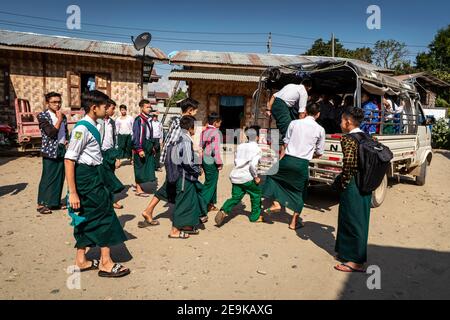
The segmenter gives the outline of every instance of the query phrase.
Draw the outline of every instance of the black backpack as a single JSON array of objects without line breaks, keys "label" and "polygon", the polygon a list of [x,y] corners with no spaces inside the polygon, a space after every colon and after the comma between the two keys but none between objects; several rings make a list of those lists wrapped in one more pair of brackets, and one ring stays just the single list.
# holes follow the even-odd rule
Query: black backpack
[{"label": "black backpack", "polygon": [[389,148],[377,141],[373,140],[371,136],[362,132],[350,134],[348,135],[356,140],[359,146],[358,151],[358,172],[355,178],[356,179],[356,183],[360,191],[364,193],[371,193],[379,187],[390,165],[390,161],[393,159],[393,154]]},{"label": "black backpack", "polygon": [[181,170],[180,166],[176,163],[179,160],[179,156],[180,155],[176,154],[177,149],[176,147],[178,143],[179,142],[175,143],[170,143],[167,148],[167,155],[164,163],[166,171],[166,176],[167,182],[171,184],[175,184],[181,175]]}]

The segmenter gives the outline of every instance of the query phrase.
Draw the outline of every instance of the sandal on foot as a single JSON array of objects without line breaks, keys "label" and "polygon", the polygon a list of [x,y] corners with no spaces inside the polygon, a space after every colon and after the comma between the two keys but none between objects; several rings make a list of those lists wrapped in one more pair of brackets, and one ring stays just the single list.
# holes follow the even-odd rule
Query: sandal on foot
[{"label": "sandal on foot", "polygon": [[115,209],[122,209],[125,207],[123,205],[114,203],[113,206]]},{"label": "sandal on foot", "polygon": [[127,268],[122,270],[120,269],[124,266],[120,265],[122,264],[116,263],[113,266],[113,267],[110,272],[103,271],[99,271],[98,274],[98,276],[102,277],[115,278],[123,277],[130,274],[131,273],[130,269]]},{"label": "sandal on foot", "polygon": [[48,207],[44,206],[42,207],[37,209],[37,213],[38,212],[42,214],[52,214],[52,209],[51,211]]},{"label": "sandal on foot", "polygon": [[170,239],[188,239],[189,237],[189,235],[183,231],[180,231],[178,235],[177,236],[173,236],[169,234],[168,237]]},{"label": "sandal on foot", "polygon": [[192,228],[194,229],[181,229],[181,231],[189,235],[198,235],[200,232],[200,230],[196,228]]},{"label": "sandal on foot", "polygon": [[304,223],[302,222],[297,222],[296,226],[294,227],[296,228],[291,228],[290,224],[288,228],[291,230],[296,230],[304,227]]},{"label": "sandal on foot", "polygon": [[208,217],[207,216],[204,216],[200,217],[200,222],[203,224],[207,222],[208,222]]},{"label": "sandal on foot", "polygon": [[[363,269],[357,269],[352,267],[346,263],[342,263],[339,265],[334,266],[334,269],[342,272],[351,273],[355,272],[358,273],[363,273],[367,272]],[[348,269],[343,269],[346,268]]]},{"label": "sandal on foot", "polygon": [[143,228],[155,226],[159,226],[160,224],[158,220],[153,220],[151,221],[146,220],[138,222],[138,226],[139,228]]},{"label": "sandal on foot", "polygon": [[222,225],[223,222],[226,217],[229,216],[223,211],[221,210],[216,214],[215,219],[216,225],[218,226]]},{"label": "sandal on foot", "polygon": [[92,262],[91,266],[86,268],[80,269],[80,272],[84,272],[92,270],[97,270],[99,267],[99,260],[94,259],[94,260],[90,261]]},{"label": "sandal on foot", "polygon": [[281,208],[273,210],[269,208],[268,208],[263,212],[267,214],[279,213],[281,212]]}]

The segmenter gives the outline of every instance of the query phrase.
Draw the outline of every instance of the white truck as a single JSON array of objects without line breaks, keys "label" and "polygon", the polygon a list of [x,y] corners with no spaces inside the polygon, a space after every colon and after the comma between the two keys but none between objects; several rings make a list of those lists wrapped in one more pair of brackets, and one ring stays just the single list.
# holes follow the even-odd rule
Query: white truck
[{"label": "white truck", "polygon": [[[326,92],[341,96],[343,98],[348,95],[354,96],[354,106],[361,107],[361,90],[368,91],[379,104],[378,117],[374,116],[370,123],[377,126],[378,133],[374,136],[382,143],[390,148],[394,155],[390,168],[378,189],[373,192],[372,199],[372,206],[377,207],[381,205],[387,192],[388,179],[394,176],[403,175],[413,177],[417,185],[423,185],[426,179],[427,169],[432,160],[431,131],[419,101],[420,97],[413,85],[396,79],[376,71],[376,67],[365,62],[349,59],[329,58],[325,61],[318,57],[310,57],[311,61],[301,64],[267,69],[261,77],[260,85],[255,94],[255,115],[260,111],[260,102],[262,107],[266,103],[261,101],[262,92],[267,91],[266,98],[270,96],[273,91],[279,89],[288,83],[299,83],[303,78],[308,77],[313,81],[313,90],[317,93]],[[327,132],[325,151],[323,157],[310,161],[310,183],[323,183],[331,185],[342,170],[342,154],[340,140],[342,133]],[[389,118],[387,113],[381,102],[385,93],[393,98],[402,95],[405,102],[403,111],[398,118],[396,133],[383,134]]]}]

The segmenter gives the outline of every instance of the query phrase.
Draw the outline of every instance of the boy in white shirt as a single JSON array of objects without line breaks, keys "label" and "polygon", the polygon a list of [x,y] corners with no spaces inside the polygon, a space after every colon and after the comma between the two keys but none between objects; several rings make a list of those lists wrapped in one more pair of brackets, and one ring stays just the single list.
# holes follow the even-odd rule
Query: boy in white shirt
[{"label": "boy in white shirt", "polygon": [[118,159],[132,159],[132,141],[133,125],[134,121],[133,117],[127,114],[127,105],[120,105],[119,109],[120,109],[121,116],[116,119],[115,122],[117,134],[117,140],[118,148],[119,152]]},{"label": "boy in white shirt", "polygon": [[246,194],[250,195],[252,211],[249,218],[251,222],[264,222],[263,218],[261,215],[261,190],[259,186],[260,178],[258,177],[257,168],[259,161],[262,155],[262,151],[258,145],[260,126],[251,126],[246,133],[249,142],[241,144],[237,147],[235,159],[235,166],[230,175],[230,179],[233,185],[232,188],[232,198],[228,199],[223,205],[220,211],[216,214],[215,221],[218,226],[222,225],[224,220],[236,205],[240,203],[243,198]]}]

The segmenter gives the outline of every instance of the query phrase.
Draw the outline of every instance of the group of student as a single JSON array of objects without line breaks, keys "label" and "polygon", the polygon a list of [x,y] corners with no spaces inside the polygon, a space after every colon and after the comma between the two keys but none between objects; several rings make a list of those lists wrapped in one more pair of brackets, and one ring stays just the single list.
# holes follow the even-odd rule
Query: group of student
[{"label": "group of student", "polygon": [[[262,152],[258,144],[260,131],[258,125],[246,129],[247,142],[238,145],[230,178],[232,185],[231,197],[218,208],[217,199],[219,172],[224,168],[220,153],[222,137],[220,133],[221,119],[217,113],[208,114],[206,125],[201,132],[199,144],[194,143],[196,116],[200,103],[190,98],[178,102],[183,114],[173,117],[158,157],[157,147],[160,141],[153,134],[152,108],[147,99],[139,102],[140,114],[132,121],[126,115],[126,109],[121,106],[121,116],[115,122],[111,119],[115,109],[115,103],[104,93],[95,90],[82,94],[82,106],[85,112],[84,118],[77,122],[69,138],[66,119],[61,112],[61,96],[55,92],[46,95],[46,110],[38,116],[43,139],[43,169],[38,198],[38,211],[42,213],[61,206],[60,201],[65,175],[68,188],[67,207],[72,220],[76,242],[76,263],[81,272],[99,269],[99,277],[121,277],[130,274],[129,268],[113,262],[110,255],[110,247],[127,240],[114,209],[123,207],[114,200],[114,194],[122,191],[124,187],[113,171],[119,166],[118,158],[130,156],[129,140],[131,145],[136,185],[136,196],[148,197],[141,184],[155,180],[156,164],[164,165],[166,173],[164,182],[155,194],[142,214],[143,220],[137,224],[141,228],[160,226],[155,216],[155,207],[161,200],[173,204],[172,225],[168,238],[173,239],[185,239],[200,233],[198,226],[208,221],[208,213],[215,212],[215,222],[217,226],[223,225],[233,208],[248,194],[251,200],[251,213],[248,220],[255,223],[265,222],[264,215],[276,214],[284,207],[294,212],[288,229],[295,230],[303,226],[300,217],[306,199],[309,174],[309,160],[323,155],[325,144],[325,130],[317,121],[320,117],[320,104],[307,96],[312,84],[307,82],[300,85],[289,85],[271,98],[267,107],[267,114],[273,117],[280,132],[282,147],[276,173],[261,178],[258,174],[258,165]],[[351,107],[344,110],[341,119],[341,129],[345,134],[341,142],[344,155],[342,176],[335,182],[341,191],[336,248],[336,258],[343,261],[334,268],[346,272],[363,272],[366,256],[370,203],[370,194],[361,194],[354,180],[357,170],[357,144],[350,134],[361,132],[360,126],[364,118],[364,110]],[[100,260],[86,260],[86,249],[98,245],[101,249]],[[262,210],[262,198],[274,201],[268,209]],[[200,175],[204,175],[204,184],[199,181]]]}]

